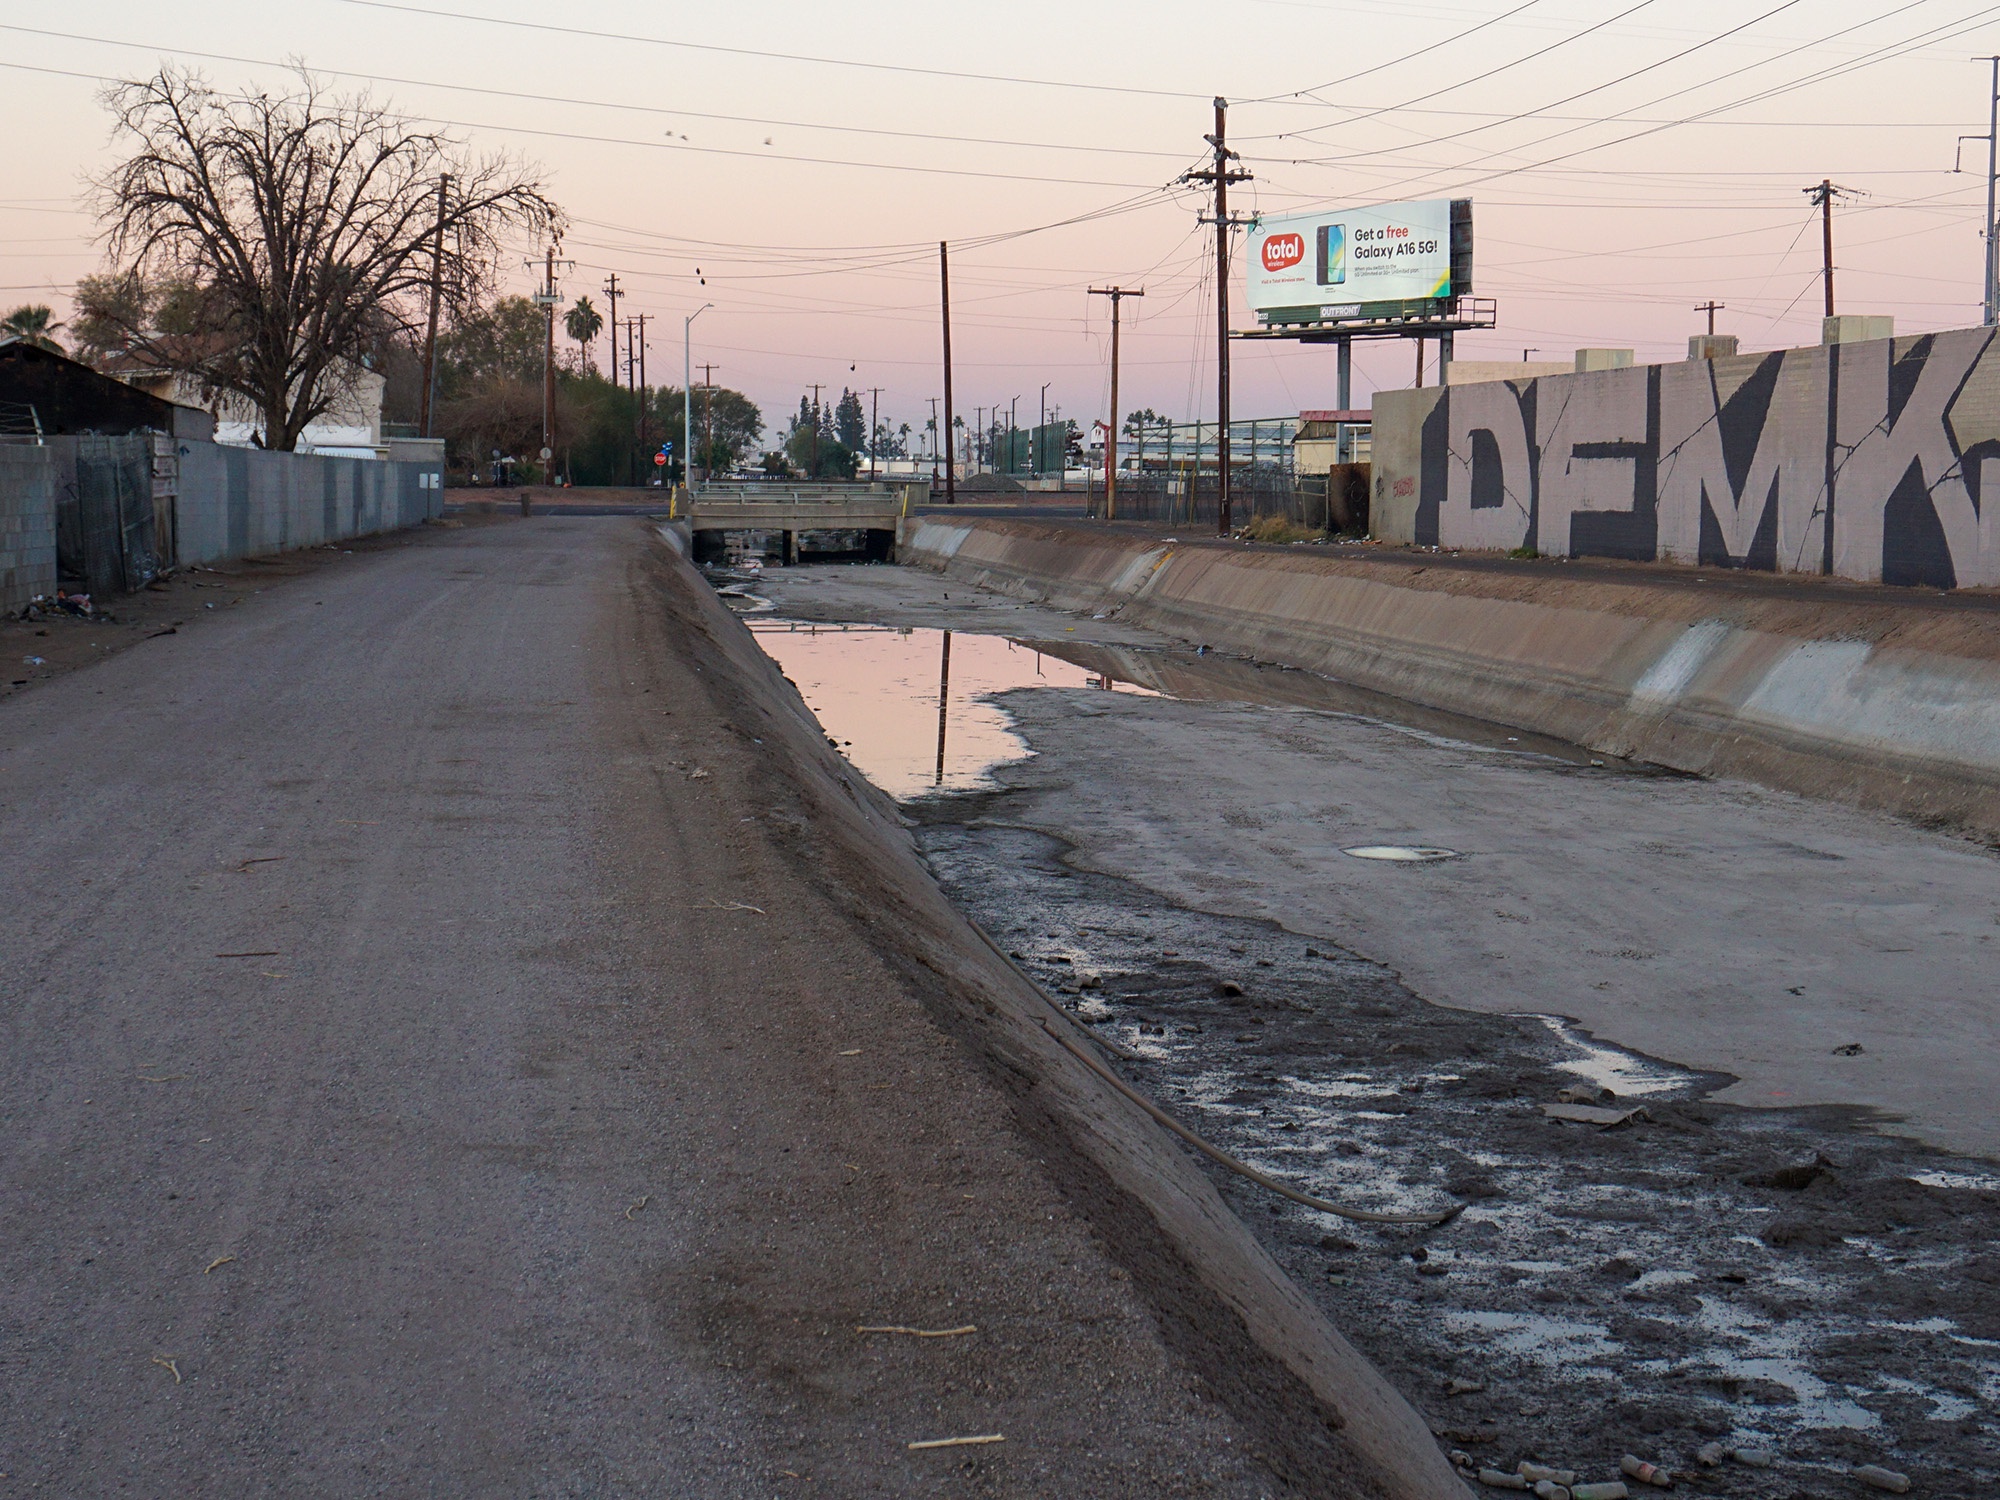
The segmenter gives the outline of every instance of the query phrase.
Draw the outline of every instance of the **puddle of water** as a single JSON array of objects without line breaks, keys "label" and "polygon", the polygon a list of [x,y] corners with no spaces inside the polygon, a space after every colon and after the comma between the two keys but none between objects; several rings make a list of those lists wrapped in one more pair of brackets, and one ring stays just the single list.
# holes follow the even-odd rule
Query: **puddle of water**
[{"label": "puddle of water", "polygon": [[1577,1055],[1555,1064],[1556,1069],[1578,1075],[1620,1096],[1650,1096],[1688,1089],[1693,1081],[1691,1076],[1590,1038],[1559,1016],[1530,1014],[1529,1018],[1540,1022]]},{"label": "puddle of water", "polygon": [[1345,848],[1341,852],[1351,857],[1364,860],[1405,863],[1433,863],[1462,857],[1456,851],[1438,846],[1363,845]]},{"label": "puddle of water", "polygon": [[1945,1189],[1956,1189],[1989,1192],[2000,1192],[2000,1176],[1993,1175],[1944,1171],[1929,1171],[1913,1174],[1911,1180],[1923,1185]]},{"label": "puddle of water", "polygon": [[1623,1345],[1611,1339],[1605,1326],[1529,1313],[1477,1311],[1449,1314],[1446,1321],[1467,1330],[1486,1335],[1501,1349],[1549,1363],[1568,1365],[1580,1360],[1609,1357],[1622,1352]]},{"label": "puddle of water", "polygon": [[901,800],[931,792],[990,786],[992,769],[1032,754],[1003,710],[986,700],[993,694],[1017,688],[1038,687],[1150,692],[1121,683],[1104,671],[1087,669],[1002,637],[918,628],[820,624],[754,617],[747,622],[764,650],[796,685],[828,735],[871,782]]}]

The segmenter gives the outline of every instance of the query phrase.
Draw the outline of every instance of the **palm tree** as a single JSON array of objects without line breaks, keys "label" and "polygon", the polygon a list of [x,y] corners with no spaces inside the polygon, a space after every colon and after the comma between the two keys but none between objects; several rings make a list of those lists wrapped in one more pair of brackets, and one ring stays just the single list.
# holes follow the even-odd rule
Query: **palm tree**
[{"label": "palm tree", "polygon": [[36,304],[17,307],[4,320],[0,320],[0,336],[12,336],[32,346],[58,353],[63,353],[62,346],[50,335],[64,325],[54,322],[52,309],[45,305]]},{"label": "palm tree", "polygon": [[579,345],[581,366],[586,371],[593,369],[589,346],[603,329],[603,320],[587,295],[579,297],[574,306],[565,314],[564,323],[568,336]]}]

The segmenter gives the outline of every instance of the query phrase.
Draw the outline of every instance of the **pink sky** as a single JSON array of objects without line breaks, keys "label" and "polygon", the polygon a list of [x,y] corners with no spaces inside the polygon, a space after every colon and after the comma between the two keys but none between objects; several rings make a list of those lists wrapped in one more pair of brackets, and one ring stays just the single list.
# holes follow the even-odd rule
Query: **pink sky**
[{"label": "pink sky", "polygon": [[[203,67],[219,84],[273,86],[293,56],[491,148],[532,156],[577,223],[563,249],[579,263],[564,293],[595,292],[613,269],[655,323],[649,374],[678,384],[682,317],[705,300],[694,356],[779,417],[808,385],[880,387],[883,417],[920,426],[939,390],[935,241],[954,240],[956,392],[963,415],[1019,397],[1024,424],[1040,397],[1085,424],[1106,406],[1107,311],[1088,285],[1145,285],[1146,300],[1128,303],[1122,402],[1183,419],[1213,414],[1211,237],[1199,229],[1195,194],[1159,191],[1201,154],[1214,93],[1231,98],[1230,132],[1258,180],[1237,191],[1236,207],[1269,213],[1391,199],[1469,195],[1476,202],[1478,293],[1498,299],[1499,330],[1460,340],[1459,358],[1566,359],[1577,346],[1635,346],[1642,359],[1679,358],[1710,296],[1748,350],[1817,340],[1819,239],[1801,189],[1825,176],[1858,191],[1837,218],[1840,310],[1894,314],[1900,333],[1978,324],[1984,144],[1966,143],[1967,173],[1952,173],[1956,136],[1985,131],[1988,69],[1967,59],[2000,49],[2000,8],[1959,0],[1752,0],[1341,0],[1192,0],[989,8],[740,1],[703,7],[595,0],[556,9],[519,0],[418,0],[414,7],[338,0],[208,0],[193,6],[74,0],[0,11],[0,129],[13,147],[0,212],[0,302],[51,301],[100,262],[75,199],[80,178],[109,159],[94,77],[145,73],[167,56]],[[1274,416],[1334,404],[1331,351],[1259,344],[1236,350],[1236,414]],[[1411,351],[1401,344],[1360,355],[1356,394],[1411,383]],[[1143,206],[1062,229],[973,244],[1137,200]],[[805,62],[646,41],[793,55]]]}]

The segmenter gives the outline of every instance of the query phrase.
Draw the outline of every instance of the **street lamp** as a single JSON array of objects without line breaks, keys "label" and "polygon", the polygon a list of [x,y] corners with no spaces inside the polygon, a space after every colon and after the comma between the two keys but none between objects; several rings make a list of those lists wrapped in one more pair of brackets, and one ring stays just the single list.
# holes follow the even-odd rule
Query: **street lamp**
[{"label": "street lamp", "polygon": [[683,396],[684,418],[684,449],[683,453],[684,483],[692,503],[692,397],[691,374],[691,324],[701,313],[713,307],[714,303],[705,303],[684,319],[684,379]]},{"label": "street lamp", "polygon": [[[1048,424],[1048,411],[1046,399],[1046,393],[1049,387],[1054,382],[1046,382],[1041,386],[1040,397],[1041,416],[1038,431],[1045,430]],[[1035,465],[1035,472],[1039,475],[1041,471],[1038,461]],[[1031,455],[1033,452],[1033,445],[1031,441]]]}]

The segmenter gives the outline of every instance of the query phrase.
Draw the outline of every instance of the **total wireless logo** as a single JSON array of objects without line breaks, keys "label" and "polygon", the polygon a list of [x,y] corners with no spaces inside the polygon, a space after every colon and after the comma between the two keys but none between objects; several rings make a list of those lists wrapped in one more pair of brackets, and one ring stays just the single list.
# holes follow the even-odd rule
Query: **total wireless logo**
[{"label": "total wireless logo", "polygon": [[1263,268],[1268,272],[1280,272],[1301,263],[1305,255],[1305,243],[1302,233],[1285,233],[1268,236],[1263,242],[1261,252]]}]

